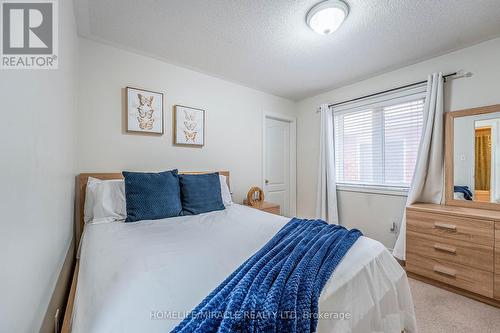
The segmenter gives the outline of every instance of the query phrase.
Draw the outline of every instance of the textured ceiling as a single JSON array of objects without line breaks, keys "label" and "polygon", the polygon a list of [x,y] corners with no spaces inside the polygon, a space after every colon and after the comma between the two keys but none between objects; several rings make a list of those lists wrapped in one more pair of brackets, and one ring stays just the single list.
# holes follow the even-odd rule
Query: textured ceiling
[{"label": "textured ceiling", "polygon": [[77,16],[79,33],[84,36],[108,42],[161,58],[168,62],[183,66],[274,94],[296,100],[389,70],[407,65],[500,35],[500,0],[346,0],[350,7],[350,13],[342,27],[334,35],[322,36],[310,30],[305,23],[305,14],[318,0],[89,0],[77,0]]}]

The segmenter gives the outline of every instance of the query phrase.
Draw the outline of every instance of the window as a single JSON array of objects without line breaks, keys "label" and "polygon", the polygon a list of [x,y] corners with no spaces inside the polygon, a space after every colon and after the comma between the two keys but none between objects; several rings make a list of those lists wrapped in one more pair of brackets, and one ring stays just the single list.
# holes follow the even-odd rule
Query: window
[{"label": "window", "polygon": [[425,86],[419,89],[383,96],[377,99],[346,106],[341,109],[334,109],[336,174],[338,184],[402,188],[408,188],[411,183],[418,153],[423,121],[423,113],[425,98]]}]

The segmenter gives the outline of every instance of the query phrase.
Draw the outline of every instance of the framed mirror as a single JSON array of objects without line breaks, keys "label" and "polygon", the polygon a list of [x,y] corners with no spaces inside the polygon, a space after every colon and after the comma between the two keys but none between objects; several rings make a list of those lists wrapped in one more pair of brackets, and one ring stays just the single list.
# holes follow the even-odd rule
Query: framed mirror
[{"label": "framed mirror", "polygon": [[500,105],[489,106],[446,113],[446,160],[445,164],[446,182],[446,204],[448,205],[500,210]]}]

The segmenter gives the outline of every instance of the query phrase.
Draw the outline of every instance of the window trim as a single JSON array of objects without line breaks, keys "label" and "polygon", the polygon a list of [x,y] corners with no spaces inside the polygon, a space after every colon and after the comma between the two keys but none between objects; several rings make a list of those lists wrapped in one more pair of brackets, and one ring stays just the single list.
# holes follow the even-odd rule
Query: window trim
[{"label": "window trim", "polygon": [[[357,112],[371,108],[375,109],[382,107],[388,103],[404,103],[420,99],[424,99],[424,114],[425,111],[427,83],[422,83],[420,85],[402,89],[356,101],[348,103],[335,107],[336,106],[329,108],[333,114],[347,114]],[[399,196],[408,196],[409,187],[401,186],[377,185],[358,183],[345,183],[336,181],[337,190],[340,191],[364,193],[379,194]],[[425,123],[426,115],[423,115]],[[386,147],[383,145],[382,150]]]},{"label": "window trim", "polygon": [[373,194],[379,194],[395,196],[407,197],[408,195],[409,187],[395,187],[379,185],[350,184],[346,183],[337,183],[336,185],[337,191],[346,192],[351,192]]},{"label": "window trim", "polygon": [[399,90],[356,101],[343,104],[339,106],[335,106],[331,107],[334,113],[341,112],[355,112],[361,109],[366,109],[372,107],[376,107],[386,103],[401,100],[404,102],[404,100],[410,100],[414,99],[425,98],[427,89],[427,82],[420,85],[407,88],[403,88]]}]

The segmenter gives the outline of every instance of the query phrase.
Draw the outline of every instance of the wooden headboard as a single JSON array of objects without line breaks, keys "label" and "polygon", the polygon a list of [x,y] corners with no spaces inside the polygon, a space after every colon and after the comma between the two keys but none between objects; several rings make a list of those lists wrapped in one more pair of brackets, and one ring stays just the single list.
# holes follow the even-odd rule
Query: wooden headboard
[{"label": "wooden headboard", "polygon": [[[89,177],[104,180],[119,179],[123,179],[122,173],[83,173],[76,176],[76,184],[75,189],[76,193],[75,198],[75,245],[76,243],[75,249],[77,252],[79,245],[80,239],[83,231],[84,225],[84,209],[86,190],[87,182]],[[230,175],[229,171],[217,171],[222,175],[226,176],[228,186],[230,189]],[[178,172],[181,174],[205,174],[211,172]]]}]

